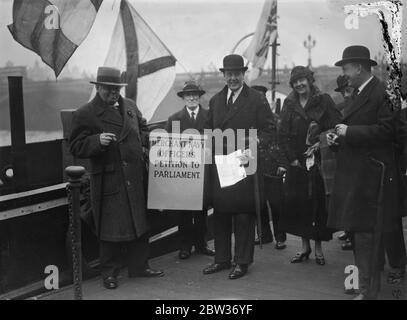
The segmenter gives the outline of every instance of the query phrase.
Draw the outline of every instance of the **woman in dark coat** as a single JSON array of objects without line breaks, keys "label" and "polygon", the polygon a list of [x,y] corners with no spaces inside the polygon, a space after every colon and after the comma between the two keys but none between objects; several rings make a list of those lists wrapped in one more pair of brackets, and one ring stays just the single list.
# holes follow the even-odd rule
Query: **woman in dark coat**
[{"label": "woman in dark coat", "polygon": [[285,186],[285,204],[281,222],[283,231],[302,237],[302,251],[292,258],[291,263],[297,263],[309,258],[311,251],[310,240],[315,240],[315,255],[317,264],[324,265],[325,261],[322,251],[321,241],[327,241],[332,239],[333,230],[326,228],[327,216],[327,210],[324,186],[320,171],[319,137],[321,133],[330,129],[340,122],[341,115],[336,109],[333,101],[329,95],[321,93],[314,83],[313,72],[302,66],[295,66],[291,73],[290,84],[293,90],[285,100],[281,114],[280,146],[290,165],[287,174]]}]

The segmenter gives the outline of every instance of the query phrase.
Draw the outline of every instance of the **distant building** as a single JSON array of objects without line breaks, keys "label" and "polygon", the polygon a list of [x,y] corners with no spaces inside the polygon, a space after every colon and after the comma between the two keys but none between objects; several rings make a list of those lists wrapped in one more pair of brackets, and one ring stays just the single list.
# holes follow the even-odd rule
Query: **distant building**
[{"label": "distant building", "polygon": [[23,78],[27,78],[27,70],[26,66],[9,66],[11,65],[4,67],[0,68],[0,84],[7,84],[8,80],[7,79],[8,76],[22,76]]}]

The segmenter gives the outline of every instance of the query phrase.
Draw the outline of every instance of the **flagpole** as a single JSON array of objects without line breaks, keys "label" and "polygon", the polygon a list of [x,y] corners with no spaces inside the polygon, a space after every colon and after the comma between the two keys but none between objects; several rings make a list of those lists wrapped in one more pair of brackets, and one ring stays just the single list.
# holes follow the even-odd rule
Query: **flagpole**
[{"label": "flagpole", "polygon": [[[274,41],[273,42],[270,46],[272,47],[271,64],[272,69],[271,78],[271,89],[272,99],[272,103],[275,103],[276,87],[277,83],[276,78],[276,71],[277,73],[276,66],[277,46],[281,45],[277,43],[278,36],[278,32],[276,37]],[[278,19],[277,10],[277,3],[276,6],[276,24]]]}]

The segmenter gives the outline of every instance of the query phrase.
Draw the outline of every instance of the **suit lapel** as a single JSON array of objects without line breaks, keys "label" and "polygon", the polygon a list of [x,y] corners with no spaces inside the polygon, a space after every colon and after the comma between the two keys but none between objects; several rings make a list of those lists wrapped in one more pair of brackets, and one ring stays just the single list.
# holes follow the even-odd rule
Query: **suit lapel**
[{"label": "suit lapel", "polygon": [[[123,127],[120,135],[119,142],[123,140],[127,137],[130,132],[132,128],[132,122],[134,122],[133,118],[137,117],[137,115],[128,106],[126,102],[120,96],[119,103],[119,107],[121,108],[123,117]],[[136,124],[138,122],[136,121],[135,121]]]},{"label": "suit lapel", "polygon": [[194,127],[199,131],[203,129],[204,120],[202,108],[203,107],[199,106],[199,111],[195,121]]},{"label": "suit lapel", "polygon": [[[239,111],[243,109],[246,104],[248,97],[249,90],[246,84],[243,84],[243,88],[235,102],[233,103],[228,112],[225,116],[223,120],[222,125],[223,125],[229,120],[236,115]],[[225,107],[226,105],[226,99],[225,101]]]},{"label": "suit lapel", "polygon": [[227,92],[228,88],[226,85],[217,97],[218,101],[215,105],[217,106],[213,111],[215,116],[214,121],[214,127],[217,128],[221,126],[224,121],[226,114],[226,104]]},{"label": "suit lapel", "polygon": [[376,77],[373,77],[373,78],[362,91],[344,110],[344,114],[343,119],[344,120],[361,108],[364,105],[368,102],[372,89],[377,85],[378,81]]}]

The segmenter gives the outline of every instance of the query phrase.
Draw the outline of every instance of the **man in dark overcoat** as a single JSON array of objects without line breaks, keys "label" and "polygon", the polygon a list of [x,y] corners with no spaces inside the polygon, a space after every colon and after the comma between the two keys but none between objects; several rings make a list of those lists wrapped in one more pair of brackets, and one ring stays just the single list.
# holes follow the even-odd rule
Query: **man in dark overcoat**
[{"label": "man in dark overcoat", "polygon": [[[280,229],[279,221],[282,213],[283,191],[283,177],[286,171],[288,165],[286,160],[279,148],[276,135],[265,147],[259,150],[260,156],[260,163],[264,178],[264,195],[270,207],[274,233],[274,237],[276,241],[275,248],[279,250],[286,248],[286,233]],[[267,205],[261,212],[262,244],[273,242],[273,233],[270,226],[270,219]],[[260,85],[253,85],[252,88],[262,93],[266,99],[267,87]],[[255,241],[256,245],[260,244],[260,238],[258,237]],[[278,124],[277,115],[273,114],[276,119],[275,120]]]},{"label": "man in dark overcoat", "polygon": [[[400,217],[400,176],[398,168],[395,162],[396,118],[398,113],[394,111],[386,93],[384,84],[371,73],[371,67],[377,63],[370,59],[370,53],[367,47],[361,46],[350,46],[345,49],[341,60],[334,65],[342,67],[343,72],[348,78],[349,86],[354,87],[354,97],[350,105],[345,108],[342,123],[337,125],[335,129],[339,138],[328,136],[328,142],[336,151],[337,166],[329,208],[328,226],[341,230],[346,230],[354,233],[354,247],[355,263],[358,268],[360,294],[355,298],[360,299],[376,299],[380,286],[380,270],[384,256],[382,234],[389,231],[396,230]],[[382,195],[383,202],[379,201]]]},{"label": "man in dark overcoat", "polygon": [[143,141],[147,142],[147,128],[146,123],[137,107],[135,102],[120,95],[120,88],[127,84],[121,83],[120,70],[107,67],[99,67],[97,76],[97,80],[90,82],[96,85],[96,94],[92,101],[81,107],[74,113],[70,141],[71,152],[76,157],[90,159],[91,192],[91,200],[96,233],[100,241],[100,266],[104,286],[109,289],[115,289],[117,285],[117,277],[121,264],[121,249],[127,249],[128,271],[129,277],[142,276],[159,276],[164,275],[162,271],[150,269],[148,262],[149,251],[148,234],[148,227],[145,196],[145,164],[143,154]]},{"label": "man in dark overcoat", "polygon": [[[207,195],[208,191],[204,184],[204,197],[203,210],[197,211],[184,210],[178,212],[179,216],[180,250],[178,255],[180,259],[188,259],[191,255],[193,245],[196,253],[210,256],[214,256],[215,252],[206,245],[205,237],[207,226]],[[176,94],[183,99],[185,105],[183,109],[175,113],[169,117],[166,126],[166,131],[170,133],[177,128],[181,133],[189,129],[196,129],[200,134],[204,134],[204,130],[208,119],[208,110],[203,108],[199,102],[200,97],[205,93],[194,81],[190,81],[184,84],[184,88]],[[208,173],[205,169],[205,180],[207,180]]]},{"label": "man in dark overcoat", "polygon": [[[215,154],[225,155],[240,149],[246,149],[248,144],[253,146],[259,138],[260,145],[276,133],[276,125],[267,101],[262,94],[244,84],[244,74],[247,69],[244,65],[243,58],[239,55],[232,54],[227,56],[223,60],[223,68],[219,68],[224,75],[226,85],[221,91],[211,98],[209,105],[209,127],[214,130],[213,139]],[[233,185],[221,188],[216,166],[212,165],[212,201],[214,212],[215,262],[203,270],[203,274],[211,274],[231,267],[231,236],[233,227],[235,242],[234,261],[235,265],[229,275],[229,279],[238,279],[247,273],[248,267],[253,261],[254,252],[256,203],[254,176],[253,172],[244,179]],[[248,172],[257,165],[257,158],[248,161]],[[249,137],[250,129],[257,130],[257,137]],[[248,156],[241,161],[246,164]],[[225,134],[226,139],[219,134]],[[260,172],[256,177],[261,177]]]}]

